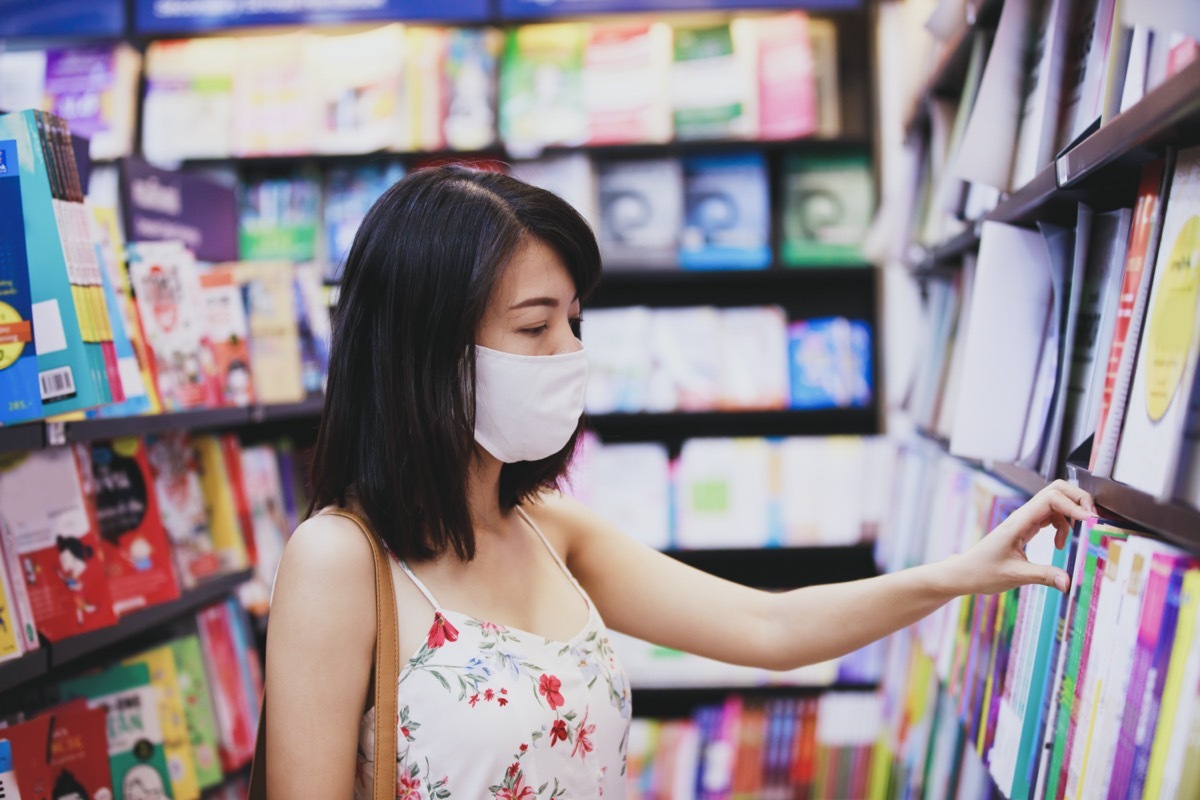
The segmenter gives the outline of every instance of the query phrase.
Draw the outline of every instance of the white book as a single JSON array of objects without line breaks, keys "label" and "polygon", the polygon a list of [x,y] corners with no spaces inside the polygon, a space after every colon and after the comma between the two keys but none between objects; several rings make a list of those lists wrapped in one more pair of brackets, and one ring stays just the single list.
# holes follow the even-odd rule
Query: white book
[{"label": "white book", "polygon": [[970,313],[977,259],[974,253],[964,254],[960,275],[958,318],[956,328],[957,335],[949,342],[951,353],[937,417],[933,423],[933,430],[941,437],[948,438],[953,430],[956,410],[962,383],[962,375],[965,364],[965,351],[960,336],[968,329],[970,322]]},{"label": "white book", "polygon": [[1049,256],[1041,234],[1024,229],[990,221],[983,223],[969,324],[963,344],[966,353],[950,446],[951,454],[972,458],[1013,462],[1020,452],[1050,312],[1052,297]]},{"label": "white book", "polygon": [[678,462],[676,498],[677,544],[683,548],[764,547],[771,539],[770,505],[772,449],[765,439],[693,439],[684,443]]},{"label": "white book", "polygon": [[1113,478],[1161,498],[1169,498],[1174,491],[1193,381],[1200,356],[1200,218],[1200,147],[1179,153],[1164,218],[1161,238],[1128,403],[1113,466]]},{"label": "white book", "polygon": [[821,483],[822,461],[825,449],[824,439],[820,437],[790,437],[780,441],[777,446],[777,453],[779,469],[780,499],[779,503],[783,543],[789,546],[812,546],[821,543],[822,499],[820,491]]},{"label": "white book", "polygon": [[1096,124],[1101,116],[1116,0],[1091,0],[1074,4],[1068,36],[1072,44],[1065,65],[1060,129],[1056,144],[1058,150],[1067,149],[1086,131]]},{"label": "white book", "polygon": [[590,414],[627,413],[647,410],[651,379],[654,366],[650,350],[645,346],[651,334],[652,312],[644,307],[589,310],[582,326],[582,338],[589,362],[589,376],[584,406]]},{"label": "white book", "polygon": [[594,437],[588,436],[577,454],[570,481],[572,491],[576,498],[630,537],[652,548],[664,550],[671,546],[670,506],[671,468],[669,454],[665,445],[658,443],[603,444]]},{"label": "white book", "polygon": [[597,230],[597,193],[595,172],[591,159],[582,153],[571,153],[565,155],[530,161],[517,161],[511,167],[512,176],[532,185],[545,189],[565,200],[584,218],[593,230]]},{"label": "white book", "polygon": [[[1141,99],[1146,91],[1152,31],[1148,27],[1139,25],[1133,28],[1129,57],[1119,107],[1119,112],[1124,112]],[[1124,2],[1123,7],[1130,5]]]},{"label": "white book", "polygon": [[722,309],[720,316],[721,372],[720,377],[721,397],[719,407],[733,409],[775,409],[787,407],[790,397],[790,378],[788,348],[787,317],[783,309],[777,306]]},{"label": "white book", "polygon": [[1030,61],[1026,66],[1028,74],[1010,188],[1016,189],[1025,185],[1034,178],[1040,169],[1051,162],[1054,156],[1054,141],[1059,110],[1064,61],[1068,42],[1066,34],[1071,3],[1067,0],[1044,0],[1031,40]]},{"label": "white book", "polygon": [[646,410],[659,411],[694,411],[711,410],[717,406],[720,396],[721,353],[720,340],[721,323],[718,310],[711,307],[657,309],[653,312],[648,347],[654,363]]}]

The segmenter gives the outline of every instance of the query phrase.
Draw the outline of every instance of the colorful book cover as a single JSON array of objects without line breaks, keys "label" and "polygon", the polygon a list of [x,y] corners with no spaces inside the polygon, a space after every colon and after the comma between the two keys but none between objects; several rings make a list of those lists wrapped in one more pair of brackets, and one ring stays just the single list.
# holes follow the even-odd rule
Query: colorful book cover
[{"label": "colorful book cover", "polygon": [[491,146],[497,141],[497,113],[498,63],[504,35],[496,29],[455,27],[448,30],[444,65],[446,108],[442,125],[445,144],[451,150],[481,150]]},{"label": "colorful book cover", "polygon": [[6,457],[0,468],[0,516],[16,542],[30,603],[39,633],[53,641],[116,623],[103,557],[73,448],[55,448]]},{"label": "colorful book cover", "polygon": [[256,261],[284,260],[293,261],[310,261],[315,258],[320,201],[320,181],[315,175],[303,172],[290,175],[251,175],[239,184],[239,222],[238,251],[241,259]]},{"label": "colorful book cover", "polygon": [[588,123],[588,143],[594,145],[645,142],[666,142],[671,134],[669,79],[671,56],[671,30],[664,22],[637,21],[592,24],[588,26],[583,59],[582,88]]},{"label": "colorful book cover", "polygon": [[305,396],[301,363],[299,332],[295,305],[294,266],[287,262],[243,262],[238,267],[238,276],[245,294],[250,334],[250,355],[255,394],[258,402],[263,404],[301,402]]},{"label": "colorful book cover", "polygon": [[189,158],[228,158],[233,152],[233,90],[237,40],[226,37],[199,37],[190,39],[152,41],[146,49],[141,149],[147,160],[157,164],[170,164]]},{"label": "colorful book cover", "polygon": [[227,479],[239,525],[244,534],[247,554],[252,564],[257,561],[257,550],[253,533],[254,529],[250,503],[246,490],[246,482],[240,442],[236,434],[226,433],[218,436]]},{"label": "colorful book cover", "polygon": [[235,39],[232,90],[233,154],[241,156],[302,154],[313,150],[315,132],[319,127],[319,104],[313,100],[315,88],[305,62],[305,44],[309,35],[303,32],[241,38]]},{"label": "colorful book cover", "polygon": [[176,574],[183,589],[192,588],[202,581],[221,572],[222,563],[212,536],[206,504],[195,453],[185,434],[181,432],[171,432],[160,435],[153,435],[146,438],[146,453],[152,476],[161,520],[170,540]]},{"label": "colorful book cover", "polygon": [[235,571],[247,568],[250,564],[244,532],[242,526],[238,503],[232,485],[220,439],[212,434],[194,438],[193,443],[196,452],[200,483],[203,489],[212,541],[223,571]]},{"label": "colorful book cover", "polygon": [[815,133],[818,126],[817,90],[814,63],[809,37],[807,15],[799,11],[753,20],[757,50],[757,65],[759,104],[759,139],[785,139],[802,137]]},{"label": "colorful book cover", "polygon": [[366,153],[392,148],[411,149],[411,139],[404,130],[405,67],[412,55],[407,46],[404,26],[394,23],[359,32],[343,34],[309,34],[304,41],[304,60],[310,79],[306,94],[317,107],[317,127],[310,132],[313,151],[325,153]]},{"label": "colorful book cover", "polygon": [[442,128],[446,98],[447,83],[442,79],[447,49],[448,30],[440,27],[410,26],[403,30],[403,46],[406,52],[406,69],[401,94],[406,102],[404,130],[395,147],[402,150],[417,151],[441,151],[446,149]]},{"label": "colorful book cover", "polygon": [[770,218],[766,164],[762,154],[748,153],[739,155],[689,157],[683,161],[685,200],[684,222],[680,240],[679,262],[684,269],[764,269],[771,263]]},{"label": "colorful book cover", "polygon": [[62,705],[26,721],[7,726],[3,731],[3,738],[9,740],[17,770],[18,795],[29,800],[41,800],[45,798],[74,798],[80,800],[105,800],[114,797],[114,786],[108,754],[106,712],[102,709],[91,709],[83,700]]},{"label": "colorful book cover", "polygon": [[242,289],[237,277],[237,268],[232,265],[217,265],[199,274],[204,306],[203,318],[215,363],[214,368],[222,405],[240,407],[250,406],[255,400],[249,349],[249,328]]},{"label": "colorful book cover", "polygon": [[575,23],[553,23],[520,26],[508,30],[500,77],[500,136],[510,153],[520,157],[536,154],[549,145],[582,145],[587,139],[587,116],[583,105],[582,72],[585,26]]},{"label": "colorful book cover", "polygon": [[641,268],[674,267],[678,264],[679,241],[683,218],[683,173],[681,161],[672,158],[605,162],[597,165],[597,180],[599,196],[599,214],[598,239],[605,267],[637,267]]},{"label": "colorful book cover", "polygon": [[302,380],[305,391],[310,394],[323,393],[328,372],[332,331],[328,289],[322,285],[320,273],[316,264],[296,264],[294,282],[298,332],[301,348]]},{"label": "colorful book cover", "polygon": [[873,394],[873,371],[871,330],[868,322],[835,317],[800,321],[788,326],[789,356],[791,380],[790,406],[799,409],[865,407],[870,404]]},{"label": "colorful book cover", "polygon": [[278,464],[274,450],[269,444],[243,448],[241,456],[245,492],[249,506],[255,549],[255,578],[239,587],[239,597],[247,610],[256,615],[265,615],[269,608],[270,595],[279,561],[291,529],[283,513],[282,502],[282,489]]},{"label": "colorful book cover", "polygon": [[202,789],[208,789],[221,783],[223,779],[217,744],[217,730],[209,681],[199,640],[196,634],[172,641],[168,645],[174,656],[183,711],[199,784]]},{"label": "colorful book cover", "polygon": [[59,686],[62,698],[85,698],[90,707],[105,710],[107,720],[108,749],[115,800],[136,800],[147,797],[170,797],[170,777],[164,748],[157,693],[151,682],[149,670],[145,664],[111,666],[102,672],[64,681]]},{"label": "colorful book cover", "polygon": [[21,169],[15,140],[0,140],[0,398],[0,424],[9,424],[40,418],[43,412],[38,380],[38,362],[33,337],[32,307],[29,266],[27,256],[20,176]]},{"label": "colorful book cover", "polygon": [[750,137],[756,133],[757,115],[753,107],[756,89],[747,50],[729,22],[715,25],[679,26],[674,28],[673,63],[671,72],[673,125],[676,139],[716,139]]},{"label": "colorful book cover", "polygon": [[785,161],[783,212],[782,260],[786,266],[825,266],[863,263],[862,245],[875,213],[875,191],[869,156],[862,154],[814,156],[794,153],[788,155]]},{"label": "colorful book cover", "polygon": [[163,748],[167,763],[173,800],[198,800],[200,796],[200,787],[185,714],[183,687],[173,650],[168,646],[164,645],[123,660],[124,665],[142,664],[148,669],[150,681],[157,694],[159,716],[163,738]]},{"label": "colorful book cover", "polygon": [[249,718],[249,710],[256,701],[249,699],[242,673],[246,666],[239,658],[235,641],[234,622],[228,605],[220,604],[202,610],[197,616],[201,646],[213,699],[218,733],[218,747],[222,768],[226,771],[235,771],[248,763],[254,753],[256,719]]},{"label": "colorful book cover", "polygon": [[342,269],[356,234],[368,210],[389,187],[404,177],[405,169],[399,161],[391,160],[385,162],[330,168],[325,175],[323,213],[323,221],[327,246],[325,278],[332,281],[340,280]]},{"label": "colorful book cover", "polygon": [[16,599],[16,589],[6,568],[0,563],[0,662],[19,657],[25,653],[24,638],[22,631],[22,623]]},{"label": "colorful book cover", "polygon": [[157,496],[144,442],[136,437],[124,437],[115,440],[93,442],[90,449],[90,459],[96,494],[94,499],[101,546],[114,609],[118,616],[179,597],[168,537],[159,514]]},{"label": "colorful book cover", "polygon": [[12,608],[15,615],[16,632],[23,652],[28,652],[39,649],[41,644],[37,631],[25,579],[15,540],[0,514],[0,572],[11,595]]},{"label": "colorful book cover", "polygon": [[64,246],[67,238],[60,229],[51,183],[53,166],[47,159],[35,111],[0,115],[0,140],[15,140],[24,220],[27,263],[39,265],[29,273],[34,336],[37,343],[39,387],[45,414],[60,414],[91,408],[105,401],[105,387],[98,382],[75,301]]},{"label": "colorful book cover", "polygon": [[73,134],[90,139],[90,156],[97,160],[112,160],[132,153],[141,58],[137,50],[125,44],[102,44],[51,49],[47,52],[44,91],[46,96],[45,109],[67,121]]},{"label": "colorful book cover", "polygon": [[158,392],[165,411],[176,411],[216,404],[210,375],[205,368],[207,348],[202,317],[203,301],[195,259],[181,244],[172,242],[139,242],[129,244],[129,273],[143,330],[152,355]]}]

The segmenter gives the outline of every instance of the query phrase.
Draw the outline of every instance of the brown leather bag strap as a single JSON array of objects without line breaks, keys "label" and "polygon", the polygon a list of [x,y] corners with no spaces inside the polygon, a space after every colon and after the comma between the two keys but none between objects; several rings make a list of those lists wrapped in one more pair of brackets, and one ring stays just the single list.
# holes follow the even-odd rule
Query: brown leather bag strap
[{"label": "brown leather bag strap", "polygon": [[[399,666],[397,618],[392,574],[387,554],[378,538],[364,519],[352,512],[331,508],[321,512],[345,517],[356,523],[370,544],[374,561],[376,598],[376,637],[374,663],[374,761],[373,800],[394,800],[396,783],[397,685]],[[266,755],[266,696],[264,691],[254,758],[251,771],[248,800],[267,800],[265,771]]]}]

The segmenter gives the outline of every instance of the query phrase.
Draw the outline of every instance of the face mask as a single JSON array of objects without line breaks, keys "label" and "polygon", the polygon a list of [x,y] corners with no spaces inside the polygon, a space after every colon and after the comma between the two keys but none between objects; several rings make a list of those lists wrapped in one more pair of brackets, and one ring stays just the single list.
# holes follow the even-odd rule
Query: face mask
[{"label": "face mask", "polygon": [[475,440],[501,462],[536,461],[553,455],[565,446],[576,429],[583,411],[588,372],[588,364],[585,351],[547,356],[527,356],[498,351],[475,345],[476,373],[476,401]]}]

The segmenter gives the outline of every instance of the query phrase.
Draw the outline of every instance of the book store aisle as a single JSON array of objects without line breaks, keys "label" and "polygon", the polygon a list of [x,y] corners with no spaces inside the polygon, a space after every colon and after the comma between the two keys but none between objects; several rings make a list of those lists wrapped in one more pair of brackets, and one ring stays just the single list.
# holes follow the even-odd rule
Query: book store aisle
[{"label": "book store aisle", "polygon": [[[908,800],[1200,800],[1200,6],[1184,0],[0,0],[0,798],[113,800],[352,799]],[[1004,537],[1011,578],[992,581],[984,555]],[[374,547],[346,519],[315,512],[336,504],[356,514]],[[273,722],[259,724],[268,683]]]}]

